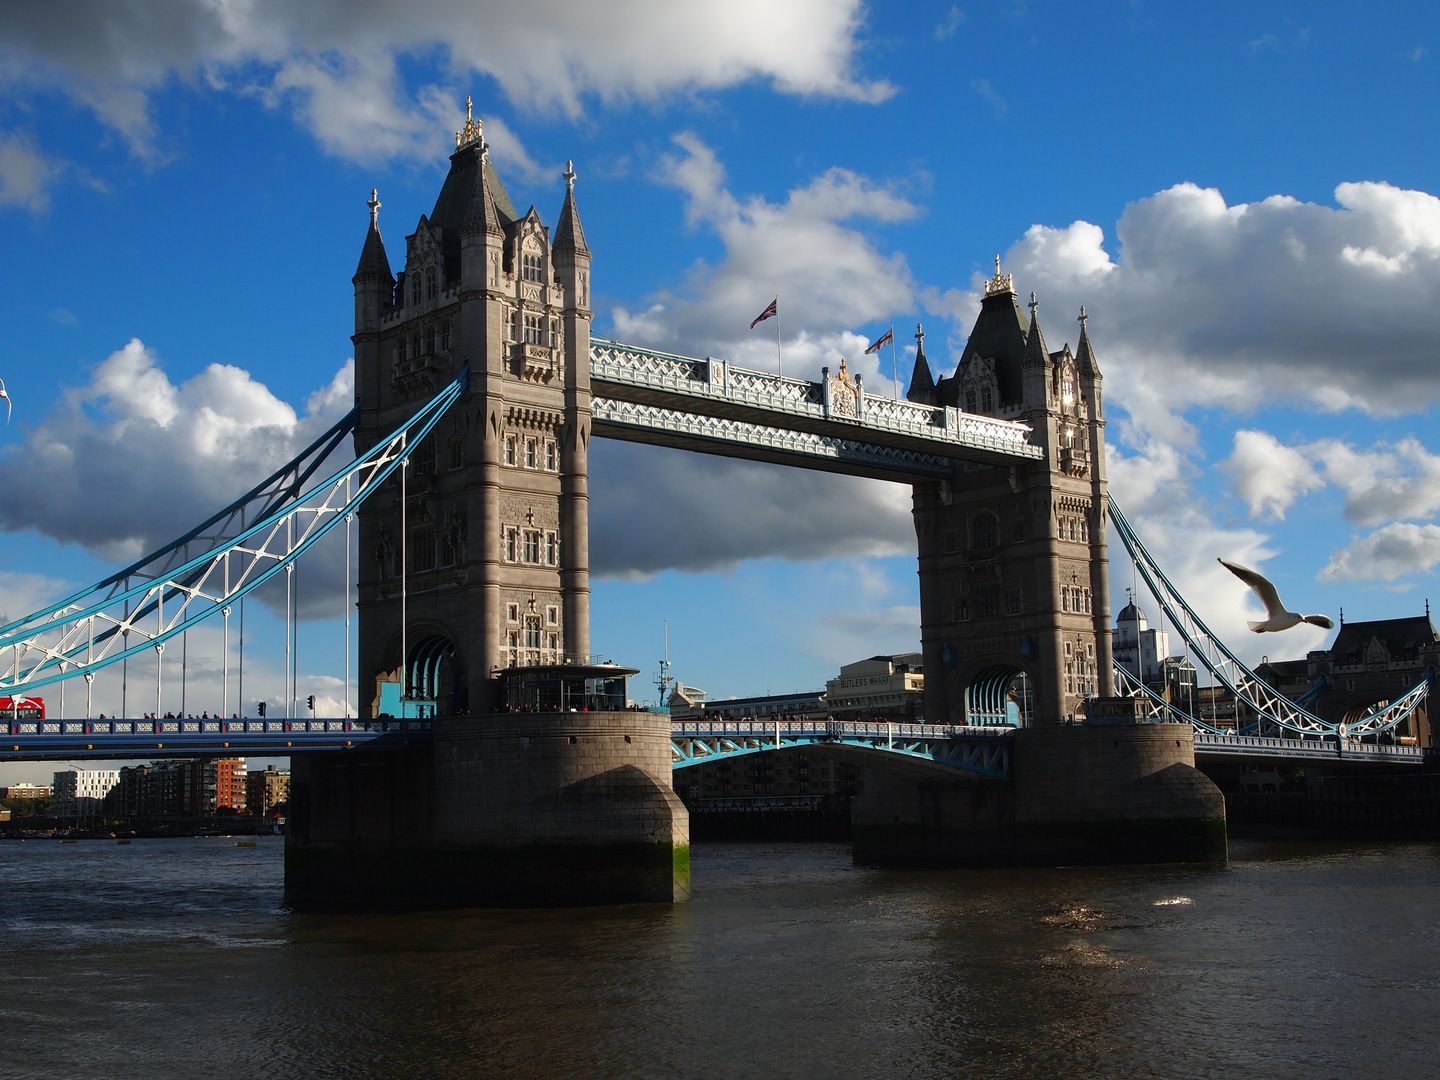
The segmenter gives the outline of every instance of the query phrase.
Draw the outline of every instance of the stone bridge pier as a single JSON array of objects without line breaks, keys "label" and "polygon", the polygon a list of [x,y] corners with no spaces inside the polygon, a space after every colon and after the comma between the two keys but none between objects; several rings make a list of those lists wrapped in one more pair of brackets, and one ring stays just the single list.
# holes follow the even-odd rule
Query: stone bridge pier
[{"label": "stone bridge pier", "polygon": [[376,907],[563,906],[640,902],[673,903],[689,899],[689,824],[687,811],[672,788],[669,717],[634,711],[503,714],[436,718],[431,748],[299,754],[292,758],[291,810],[286,836],[286,897],[296,905]]}]

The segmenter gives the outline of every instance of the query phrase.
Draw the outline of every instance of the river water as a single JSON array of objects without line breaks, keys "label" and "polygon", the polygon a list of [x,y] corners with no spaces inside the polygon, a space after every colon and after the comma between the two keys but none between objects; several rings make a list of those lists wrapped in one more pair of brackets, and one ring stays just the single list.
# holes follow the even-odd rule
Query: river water
[{"label": "river water", "polygon": [[692,904],[564,911],[321,916],[291,914],[282,906],[282,839],[261,837],[254,848],[223,839],[0,843],[0,1077],[128,1078],[185,1077],[763,1078],[926,1077],[1427,1077],[1440,1075],[1439,845],[1236,843],[1229,866],[904,873],[855,868],[841,844],[696,845]]}]

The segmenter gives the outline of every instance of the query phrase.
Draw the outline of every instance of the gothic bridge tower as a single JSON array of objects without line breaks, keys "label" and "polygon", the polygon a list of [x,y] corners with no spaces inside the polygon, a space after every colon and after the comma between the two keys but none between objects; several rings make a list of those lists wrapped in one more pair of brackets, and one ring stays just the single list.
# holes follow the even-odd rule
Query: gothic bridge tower
[{"label": "gothic bridge tower", "polygon": [[1047,350],[1032,293],[1027,317],[1020,307],[1011,275],[1002,275],[997,256],[995,277],[986,283],[981,309],[954,375],[933,380],[919,334],[909,399],[1029,424],[1045,456],[1039,461],[1009,468],[960,463],[952,480],[915,484],[913,512],[918,541],[927,720],[934,722],[1000,723],[1019,712],[1027,725],[1044,726],[1084,718],[1086,698],[1113,696],[1106,540],[1107,498],[1101,377],[1088,336],[1083,308],[1077,349]]},{"label": "gothic bridge tower", "polygon": [[388,682],[389,704],[409,695],[437,700],[440,715],[489,709],[490,676],[507,666],[558,662],[589,653],[588,501],[590,257],[574,201],[572,168],[553,237],[534,208],[518,214],[491,162],[479,122],[467,117],[432,213],[406,239],[404,269],[393,275],[378,228],[378,199],[371,197],[371,222],[355,277],[355,394],[362,411],[354,439],[357,453],[372,447],[469,366],[469,389],[424,442],[409,449],[403,516],[399,473],[359,511],[359,694],[362,716],[378,716]]}]

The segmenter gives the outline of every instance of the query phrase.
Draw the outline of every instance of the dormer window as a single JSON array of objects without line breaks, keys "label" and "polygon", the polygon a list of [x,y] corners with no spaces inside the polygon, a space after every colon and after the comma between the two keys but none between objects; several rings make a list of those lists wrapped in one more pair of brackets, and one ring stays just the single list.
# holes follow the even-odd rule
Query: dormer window
[{"label": "dormer window", "polygon": [[993,411],[993,397],[991,388],[987,386],[982,389],[981,396],[981,411],[988,413]]},{"label": "dormer window", "polygon": [[525,253],[522,257],[522,276],[524,280],[538,282],[543,281],[542,270],[542,257],[537,254]]},{"label": "dormer window", "polygon": [[421,293],[422,285],[420,276],[417,274],[411,283],[411,306],[418,306],[421,301]]},{"label": "dormer window", "polygon": [[425,296],[427,300],[435,300],[437,289],[437,281],[435,268],[432,266],[426,269],[425,282]]},{"label": "dormer window", "polygon": [[966,411],[973,413],[977,411],[977,395],[975,389],[971,388],[966,390],[965,396],[966,406]]},{"label": "dormer window", "polygon": [[1075,381],[1073,371],[1067,368],[1062,372],[1061,387],[1061,394],[1063,402],[1069,404],[1073,403],[1075,399]]}]

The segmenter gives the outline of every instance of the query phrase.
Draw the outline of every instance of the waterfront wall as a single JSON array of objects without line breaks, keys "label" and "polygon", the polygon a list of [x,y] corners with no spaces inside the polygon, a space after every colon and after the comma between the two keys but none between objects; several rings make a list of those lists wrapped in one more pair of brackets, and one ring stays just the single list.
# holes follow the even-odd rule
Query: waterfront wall
[{"label": "waterfront wall", "polygon": [[639,712],[487,715],[436,719],[430,749],[297,754],[292,760],[291,814],[286,837],[286,896],[296,904],[374,907],[539,906],[684,901],[689,895],[689,814],[671,786],[669,717]]},{"label": "waterfront wall", "polygon": [[1227,818],[1237,827],[1296,827],[1328,833],[1429,837],[1440,835],[1440,774],[1399,768],[1344,775],[1311,775],[1317,771],[1307,767],[1304,789],[1273,791],[1226,791]]},{"label": "waterfront wall", "polygon": [[1194,765],[1193,735],[1181,725],[1132,724],[1128,725],[1081,725],[1023,729],[1016,734],[1011,781],[1000,781],[870,768],[862,792],[852,803],[852,836],[856,862],[886,865],[1032,865],[1223,861],[1227,855],[1224,796]]}]

